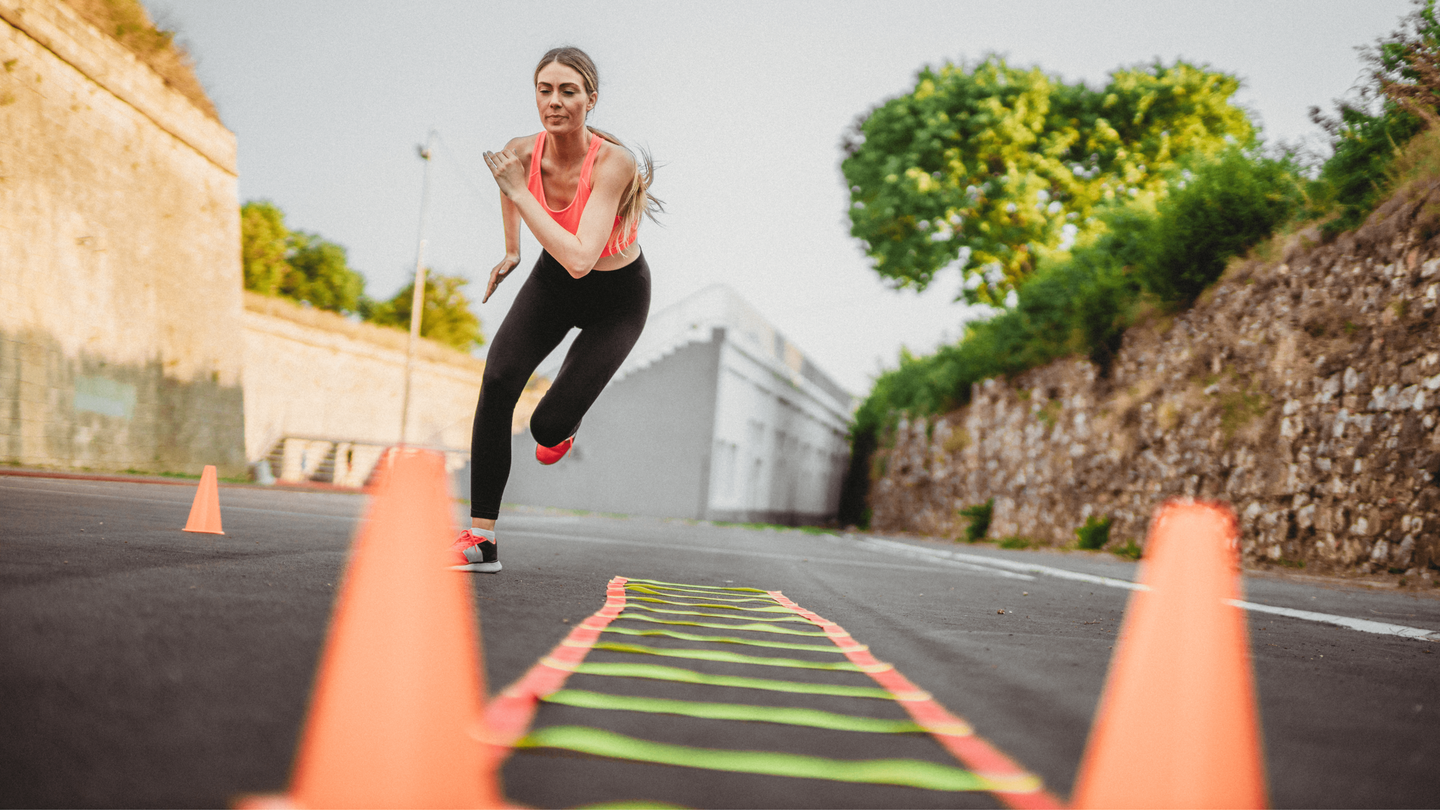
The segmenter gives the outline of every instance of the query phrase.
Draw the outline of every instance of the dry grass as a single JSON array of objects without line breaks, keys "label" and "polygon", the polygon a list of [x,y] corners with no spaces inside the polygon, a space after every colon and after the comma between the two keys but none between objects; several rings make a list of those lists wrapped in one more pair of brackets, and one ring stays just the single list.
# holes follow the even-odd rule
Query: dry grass
[{"label": "dry grass", "polygon": [[157,73],[166,84],[182,94],[207,116],[219,122],[218,113],[194,73],[193,59],[185,49],[174,41],[174,32],[157,28],[139,0],[67,0],[71,7],[85,20],[116,40]]},{"label": "dry grass", "polygon": [[1422,184],[1440,177],[1440,129],[1432,126],[1418,134],[1403,146],[1389,170],[1388,178],[1393,188],[1399,189],[1406,186]]},{"label": "dry grass", "polygon": [[968,447],[972,442],[971,437],[967,429],[963,427],[955,427],[943,443],[942,447],[945,452],[951,454],[962,451]]}]

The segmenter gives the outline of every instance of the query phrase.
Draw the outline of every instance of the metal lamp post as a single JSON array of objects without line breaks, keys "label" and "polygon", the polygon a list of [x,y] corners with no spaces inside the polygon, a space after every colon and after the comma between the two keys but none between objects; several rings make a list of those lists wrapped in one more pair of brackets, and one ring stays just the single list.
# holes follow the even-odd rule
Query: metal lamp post
[{"label": "metal lamp post", "polygon": [[422,320],[426,275],[424,260],[426,241],[424,236],[429,197],[429,184],[432,152],[435,130],[428,132],[426,144],[417,148],[419,156],[425,161],[416,266],[409,335],[407,340],[400,433],[400,446],[406,445],[408,438],[408,416],[410,400],[414,345],[420,334]]}]

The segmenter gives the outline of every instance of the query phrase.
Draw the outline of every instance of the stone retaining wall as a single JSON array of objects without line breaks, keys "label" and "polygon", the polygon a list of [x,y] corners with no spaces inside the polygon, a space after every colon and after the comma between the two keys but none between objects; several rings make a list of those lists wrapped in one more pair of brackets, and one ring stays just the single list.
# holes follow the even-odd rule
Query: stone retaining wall
[{"label": "stone retaining wall", "polygon": [[239,229],[234,135],[203,113],[123,47],[58,0],[0,0],[0,462],[63,468],[196,472],[213,463],[226,475],[244,474]]},{"label": "stone retaining wall", "polygon": [[1230,501],[1244,526],[1243,550],[1247,560],[1334,572],[1391,572],[1429,579],[1440,566],[1440,250],[1440,183],[1400,195],[1374,214],[1363,229],[1322,247],[1315,230],[1293,237],[1279,260],[1238,262],[1194,308],[1171,319],[1156,318],[1129,331],[1108,380],[1089,361],[1063,360],[1021,375],[1010,384],[992,379],[973,387],[969,406],[938,418],[903,420],[875,455],[870,502],[876,529],[958,537],[968,522],[956,510],[994,498],[990,538],[1018,536],[1051,546],[1073,543],[1076,528],[1092,516],[1112,519],[1111,544],[1142,543],[1152,509],[1172,495]]}]

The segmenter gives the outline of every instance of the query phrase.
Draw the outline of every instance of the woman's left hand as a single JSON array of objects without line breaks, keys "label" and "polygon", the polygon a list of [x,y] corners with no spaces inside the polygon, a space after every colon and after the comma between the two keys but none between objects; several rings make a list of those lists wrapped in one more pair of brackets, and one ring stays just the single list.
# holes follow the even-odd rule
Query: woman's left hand
[{"label": "woman's left hand", "polygon": [[513,196],[526,188],[524,167],[516,154],[508,149],[497,152],[485,152],[484,157],[502,193],[509,197]]}]

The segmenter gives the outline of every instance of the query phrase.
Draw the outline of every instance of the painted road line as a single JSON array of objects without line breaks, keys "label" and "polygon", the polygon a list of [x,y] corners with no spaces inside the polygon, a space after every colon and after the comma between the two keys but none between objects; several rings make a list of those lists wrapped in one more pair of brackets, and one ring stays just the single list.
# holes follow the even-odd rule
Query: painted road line
[{"label": "painted road line", "polygon": [[[862,538],[859,542],[864,545],[887,547],[900,547],[938,558],[955,557],[1020,571],[1121,589],[1137,591],[1150,589],[1146,585],[1125,580],[1077,572],[1036,563],[1025,563],[939,549],[924,549],[904,543],[876,538]],[[1292,609],[1233,599],[1230,604],[1246,610],[1335,625],[1363,632],[1429,641],[1440,641],[1440,631],[1311,611]]]},{"label": "painted road line", "polygon": [[920,555],[931,558],[964,561],[975,565],[1000,569],[1023,575],[1038,574],[1102,585],[1108,587],[1136,590],[1144,589],[1143,585],[1119,579],[1082,573],[1033,563],[1026,563],[940,549],[931,549],[879,538],[862,538],[856,541],[863,545],[878,548],[883,548],[913,556]]},{"label": "painted road line", "polygon": [[[899,697],[903,695],[901,704],[917,723],[930,729],[933,737],[959,761],[974,772],[1005,786],[991,791],[1011,808],[1058,808],[1062,803],[1045,789],[1041,780],[974,733],[958,733],[959,729],[970,730],[969,724],[919,689],[893,666],[883,666],[866,648],[846,652],[846,657],[880,685]],[[850,634],[837,624],[801,607],[778,591],[771,591],[776,601],[806,618],[826,632],[839,645],[842,639],[851,639]],[[916,693],[925,695],[922,699]]]},{"label": "painted road line", "polygon": [[961,554],[937,549],[930,549],[878,538],[862,538],[856,542],[872,549],[918,559],[926,559],[993,575],[1028,581],[1032,581],[1036,578],[1026,571],[1008,570],[1012,567],[992,565],[990,559],[976,555]]},{"label": "painted road line", "polygon": [[1267,613],[1305,620],[1337,625],[1364,632],[1428,641],[1440,641],[1440,632],[1425,629],[1370,620],[1353,618],[1330,614],[1265,605],[1238,600],[1229,600],[1228,604],[1251,611]]},{"label": "painted road line", "polygon": [[981,791],[998,792],[1010,786],[1003,780],[986,777],[960,768],[919,760],[888,759],[878,760],[840,760],[770,751],[747,751],[691,747],[647,741],[599,729],[571,726],[554,726],[536,730],[516,743],[520,748],[553,748],[624,760],[741,773],[815,779],[866,784],[894,785],[942,791]]},{"label": "painted road line", "polygon": [[[715,548],[704,546],[563,534],[539,530],[507,529],[505,535],[540,537],[565,541],[611,545],[626,545],[652,549],[662,549],[694,554],[734,555],[734,549],[729,547]],[[747,550],[744,556],[748,559],[767,559],[816,565],[832,565],[865,568],[882,568],[897,570],[924,572],[933,571],[933,566],[909,565],[873,560],[857,560],[838,557],[811,556]],[[979,568],[972,566],[959,566],[977,573],[982,573]],[[989,575],[1003,575],[987,568],[983,573]]]}]

